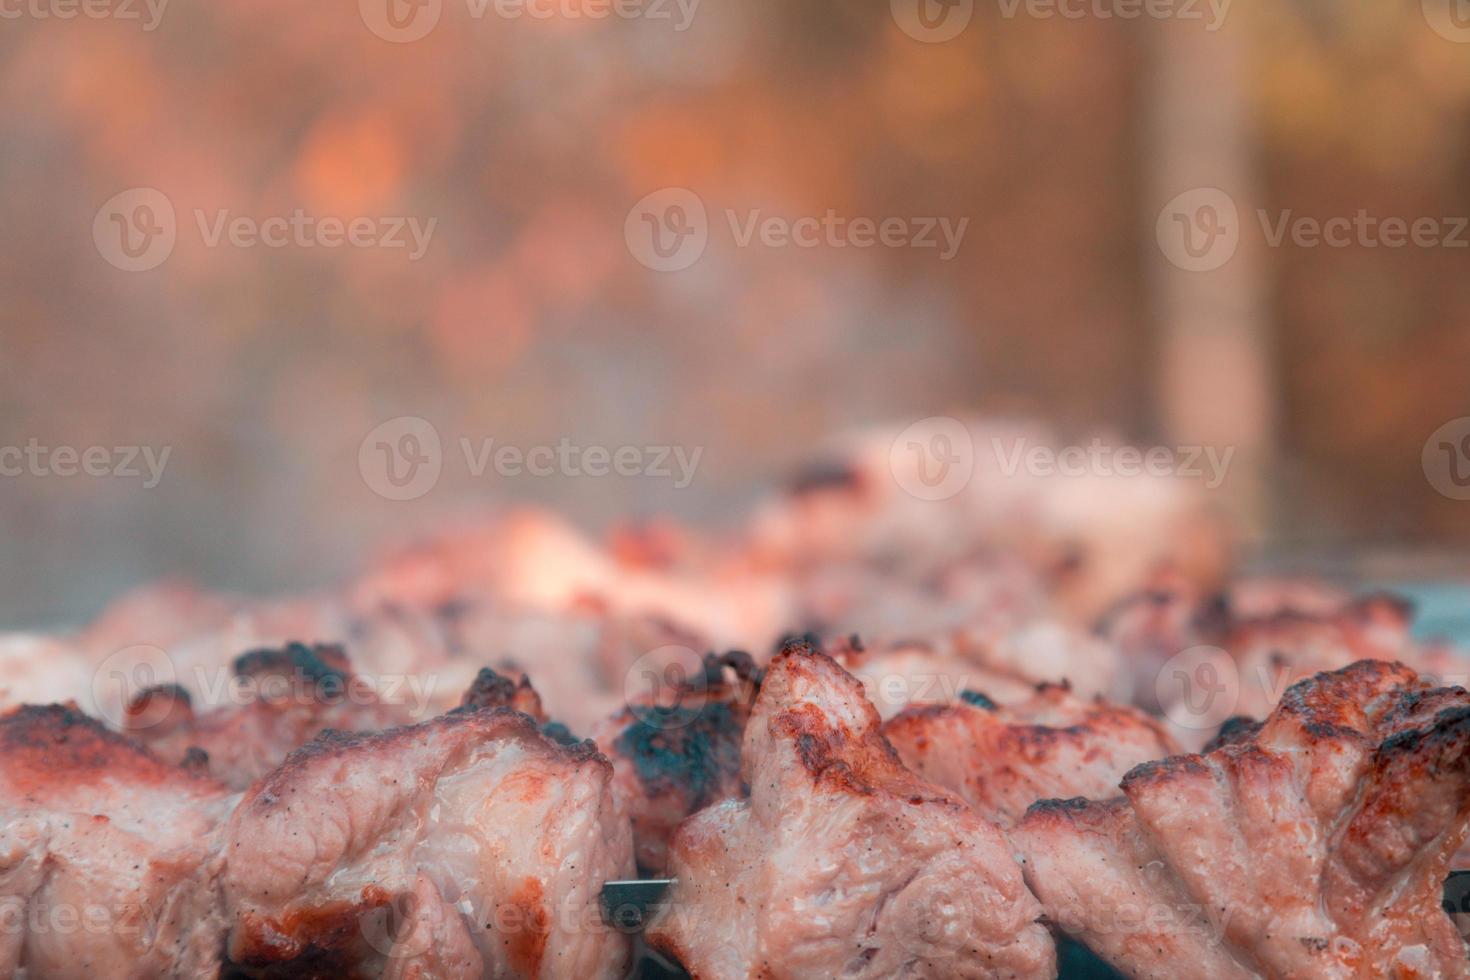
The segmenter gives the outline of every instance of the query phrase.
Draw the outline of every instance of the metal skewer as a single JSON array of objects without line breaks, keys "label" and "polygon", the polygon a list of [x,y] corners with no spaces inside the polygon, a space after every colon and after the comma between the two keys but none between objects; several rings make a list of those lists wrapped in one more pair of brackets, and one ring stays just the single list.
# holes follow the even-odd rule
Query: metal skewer
[{"label": "metal skewer", "polygon": [[604,883],[601,892],[601,909],[604,922],[622,932],[639,932],[643,930],[666,892],[676,878],[611,881]]}]

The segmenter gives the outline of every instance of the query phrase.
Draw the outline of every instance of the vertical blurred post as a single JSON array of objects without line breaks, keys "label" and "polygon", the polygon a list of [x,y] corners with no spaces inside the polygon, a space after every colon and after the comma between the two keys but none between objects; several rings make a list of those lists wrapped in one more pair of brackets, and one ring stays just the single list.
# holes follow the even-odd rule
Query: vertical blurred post
[{"label": "vertical blurred post", "polygon": [[[1254,157],[1250,80],[1247,76],[1248,10],[1233,11],[1219,30],[1208,30],[1201,21],[1163,18],[1153,25],[1145,143],[1147,173],[1144,182],[1148,222],[1156,222],[1157,244],[1150,242],[1158,353],[1156,393],[1160,425],[1172,443],[1236,448],[1228,478],[1221,490],[1226,508],[1256,540],[1267,528],[1269,500],[1266,479],[1274,448],[1276,388],[1273,369],[1274,346],[1265,290],[1265,242],[1255,225],[1254,213],[1261,203]],[[1219,236],[1218,252],[1200,258],[1213,241]],[[1171,242],[1165,236],[1177,233],[1190,238]],[[1177,199],[1178,213],[1166,214]],[[1172,255],[1171,248],[1189,249]]]}]

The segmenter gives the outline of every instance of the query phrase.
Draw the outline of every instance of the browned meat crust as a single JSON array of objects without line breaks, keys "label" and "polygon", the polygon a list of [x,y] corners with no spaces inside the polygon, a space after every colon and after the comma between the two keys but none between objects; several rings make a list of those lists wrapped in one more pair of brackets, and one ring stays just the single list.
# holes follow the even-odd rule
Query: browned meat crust
[{"label": "browned meat crust", "polygon": [[1122,779],[1123,800],[1044,802],[1033,805],[1015,836],[1027,859],[1027,877],[1055,923],[1132,977],[1464,977],[1470,974],[1466,947],[1440,906],[1441,887],[1452,855],[1470,830],[1470,695],[1460,688],[1432,688],[1403,665],[1365,661],[1294,684],[1264,725],[1238,727],[1219,746],[1202,755],[1183,755],[1139,766]]},{"label": "browned meat crust", "polygon": [[327,729],[376,730],[408,722],[404,708],[380,701],[374,690],[354,676],[341,646],[291,643],[283,648],[250,651],[234,659],[232,670],[237,684],[226,689],[230,693],[241,692],[242,699],[196,715],[189,693],[177,685],[148,688],[138,693],[127,707],[124,720],[130,733],[167,761],[179,763],[202,754],[212,774],[235,789],[243,789],[278,765],[291,751]]},{"label": "browned meat crust", "polygon": [[697,980],[769,977],[1054,977],[1055,949],[1037,919],[1040,914],[999,831],[979,818],[959,799],[907,772],[879,731],[879,716],[854,678],[806,643],[792,643],[769,666],[744,735],[741,771],[751,790],[749,800],[726,800],[696,813],[681,826],[671,847],[671,870],[677,881],[647,935],[650,945],[679,959]]},{"label": "browned meat crust", "polygon": [[596,735],[599,744],[613,762],[616,772],[615,787],[632,820],[639,867],[654,875],[666,867],[668,843],[679,823],[691,814],[719,800],[740,795],[745,791],[740,778],[741,741],[762,672],[746,652],[732,651],[720,656],[705,655],[703,672],[689,679],[669,705],[628,705],[605,724]]},{"label": "browned meat crust", "polygon": [[194,769],[168,765],[131,740],[111,732],[70,705],[21,708],[0,718],[0,904],[7,912],[0,934],[0,976],[144,980],[160,977],[202,979],[217,976],[225,927],[218,883],[222,862],[220,830],[232,801],[225,788]]},{"label": "browned meat crust", "polygon": [[1029,700],[1001,707],[971,692],[958,703],[910,708],[885,724],[883,731],[907,766],[920,776],[959,793],[984,816],[1006,826],[1013,825],[1038,798],[1112,795],[1122,775],[1138,764],[1178,752],[1178,746],[1158,723],[1132,707],[1076,698],[1065,685],[1042,685]]},{"label": "browned meat crust", "polygon": [[600,978],[617,976],[627,960],[627,939],[599,925],[597,895],[602,883],[632,873],[631,833],[611,794],[612,767],[590,741],[566,747],[543,735],[532,717],[512,710],[468,707],[419,725],[375,733],[326,732],[296,751],[245,795],[229,822],[225,894],[233,916],[227,951],[236,969],[254,976],[413,976],[470,980],[486,975],[550,978]]}]

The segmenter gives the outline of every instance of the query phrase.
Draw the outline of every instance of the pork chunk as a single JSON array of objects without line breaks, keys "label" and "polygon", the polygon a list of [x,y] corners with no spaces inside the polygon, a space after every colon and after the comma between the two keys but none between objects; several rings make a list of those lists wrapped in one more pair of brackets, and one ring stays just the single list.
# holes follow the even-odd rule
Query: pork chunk
[{"label": "pork chunk", "polygon": [[194,769],[171,766],[68,706],[23,707],[0,718],[0,922],[0,976],[44,980],[147,980],[217,977],[226,927],[221,907],[222,828],[233,800],[226,788]]},{"label": "pork chunk", "polygon": [[1159,723],[1131,707],[1078,698],[1064,685],[1041,685],[1027,701],[1002,706],[975,692],[965,692],[957,704],[910,708],[884,725],[884,733],[907,766],[920,776],[960,794],[986,818],[1011,827],[1037,799],[1080,796],[1105,797],[1115,795],[1119,779],[1136,765],[1176,753],[1179,748]]},{"label": "pork chunk", "polygon": [[540,734],[533,719],[512,710],[464,708],[422,724],[375,734],[324,733],[247,792],[227,827],[229,866],[223,884],[232,922],[227,954],[240,971],[254,976],[379,976],[477,980],[483,976],[589,980],[619,976],[629,955],[627,938],[601,925],[598,898],[603,882],[628,877],[633,872],[631,830],[612,799],[612,766],[588,743],[566,747]]},{"label": "pork chunk", "polygon": [[1043,801],[1033,806],[1013,836],[1027,859],[1027,878],[1054,922],[1133,978],[1470,977],[1466,945],[1441,907],[1441,888],[1450,859],[1470,828],[1470,694],[1459,688],[1432,688],[1402,665],[1364,661],[1292,685],[1264,725],[1241,727],[1204,755],[1183,755],[1137,767],[1122,780],[1123,799]]},{"label": "pork chunk", "polygon": [[856,680],[808,644],[793,643],[771,661],[743,739],[742,769],[751,797],[718,803],[689,818],[674,837],[670,865],[677,880],[646,936],[653,947],[677,958],[697,980],[733,980],[737,978],[1013,977],[1055,977],[1055,949],[1001,832],[975,815],[960,799],[908,773],[879,731],[879,716]]},{"label": "pork chunk", "polygon": [[282,763],[289,753],[327,729],[369,731],[392,727],[408,720],[407,708],[382,700],[374,689],[351,672],[341,647],[292,643],[283,648],[251,651],[234,660],[232,683],[223,689],[220,703],[196,713],[191,695],[178,685],[144,689],[131,701],[124,716],[127,731],[168,761],[181,762],[192,752],[203,752],[211,773],[233,788],[241,791]]}]

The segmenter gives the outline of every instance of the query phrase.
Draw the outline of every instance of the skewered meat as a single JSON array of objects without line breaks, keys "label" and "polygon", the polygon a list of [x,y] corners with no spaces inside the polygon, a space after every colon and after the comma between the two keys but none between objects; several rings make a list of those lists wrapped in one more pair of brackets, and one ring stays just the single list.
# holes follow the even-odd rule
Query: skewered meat
[{"label": "skewered meat", "polygon": [[784,584],[741,561],[677,569],[677,573],[638,562],[622,561],[552,514],[527,507],[389,555],[353,588],[354,604],[361,608],[386,600],[429,608],[466,595],[482,595],[513,607],[562,614],[590,599],[617,616],[653,616],[675,621],[726,646],[766,645],[792,616]]},{"label": "skewered meat", "polygon": [[125,718],[125,729],[165,760],[180,763],[192,752],[204,752],[211,774],[233,788],[241,791],[279,765],[289,753],[325,730],[373,731],[408,722],[410,713],[406,707],[383,700],[374,689],[352,674],[341,647],[291,644],[281,650],[258,650],[243,654],[234,661],[232,682],[221,694],[224,705],[196,714],[188,691],[176,685],[146,688],[129,704]]},{"label": "skewered meat", "polygon": [[742,977],[890,977],[895,976],[1054,977],[1056,953],[1004,838],[959,800],[906,771],[879,732],[879,718],[857,682],[830,658],[795,642],[772,660],[745,732],[741,771],[752,792],[748,800],[726,800],[697,813],[681,826],[671,847],[671,868],[678,880],[646,936],[651,945],[677,958],[697,980],[731,980]]},{"label": "skewered meat", "polygon": [[369,735],[325,732],[248,791],[228,823],[229,865],[223,882],[232,924],[227,947],[230,960],[244,973],[265,976],[291,971],[314,976],[379,976],[474,980],[481,977],[612,978],[626,966],[628,940],[600,925],[597,894],[605,881],[627,877],[633,871],[631,829],[611,796],[612,767],[589,743],[566,747],[541,734],[531,717],[509,710],[464,708],[420,725]]},{"label": "skewered meat", "polygon": [[1026,855],[1027,878],[1053,922],[1133,977],[1464,977],[1470,974],[1466,947],[1439,905],[1448,860],[1470,829],[1470,694],[1459,688],[1431,688],[1404,666],[1366,661],[1295,684],[1263,726],[1245,728],[1205,755],[1186,755],[1140,766],[1124,777],[1120,800],[1043,800],[1032,807],[1013,836]]},{"label": "skewered meat", "polygon": [[999,705],[977,692],[966,692],[956,705],[912,707],[885,724],[883,731],[905,764],[921,777],[959,793],[984,816],[1008,827],[1020,819],[1030,804],[1041,798],[1082,796],[1103,797],[1114,795],[1119,779],[1134,766],[1178,752],[1178,748],[1162,726],[1134,708],[1079,698],[1064,686],[1042,685],[1027,702]]},{"label": "skewered meat", "polygon": [[865,692],[883,719],[892,718],[911,705],[952,704],[968,689],[992,692],[998,701],[1024,700],[1032,692],[1032,685],[1011,675],[989,670],[970,660],[951,654],[940,654],[920,644],[906,644],[887,649],[869,647],[834,649],[833,656],[863,684]]},{"label": "skewered meat", "polygon": [[225,927],[218,881],[223,863],[220,829],[233,801],[227,790],[194,767],[171,767],[68,706],[24,707],[0,718],[0,907],[5,927],[0,930],[0,975],[38,980],[149,980],[217,977]]},{"label": "skewered meat", "polygon": [[719,800],[741,795],[741,744],[760,674],[749,655],[734,651],[721,657],[706,655],[702,671],[683,682],[675,681],[668,699],[642,701],[628,705],[596,731],[596,741],[615,766],[615,790],[631,816],[639,868],[657,874],[666,868],[668,844],[680,822],[691,814]]}]

